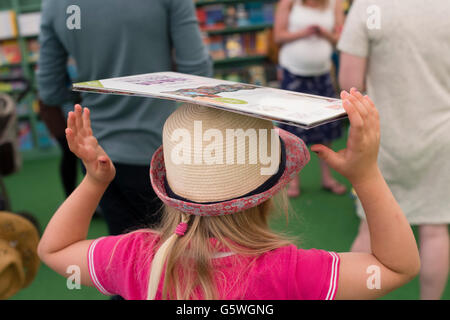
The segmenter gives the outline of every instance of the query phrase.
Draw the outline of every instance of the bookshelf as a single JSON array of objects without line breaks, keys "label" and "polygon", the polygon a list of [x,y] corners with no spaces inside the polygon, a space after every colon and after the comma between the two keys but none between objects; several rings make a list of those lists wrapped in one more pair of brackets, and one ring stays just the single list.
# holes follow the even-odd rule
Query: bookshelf
[{"label": "bookshelf", "polygon": [[227,67],[232,66],[236,67],[254,64],[260,64],[266,61],[267,57],[268,56],[262,55],[253,55],[251,56],[235,57],[215,60],[215,67]]},{"label": "bookshelf", "polygon": [[276,63],[273,52],[275,46],[272,39],[273,20],[277,0],[196,0],[195,2],[199,24],[203,35],[204,42],[207,47],[214,62],[215,78],[265,85],[276,86]]},{"label": "bookshelf", "polygon": [[227,27],[218,29],[202,30],[205,32],[209,35],[218,35],[227,34],[242,33],[260,31],[267,29],[271,29],[274,25],[271,23],[261,23],[259,24],[255,24],[243,26],[233,27]]},{"label": "bookshelf", "polygon": [[39,49],[38,37],[41,5],[41,0],[0,0],[0,28],[5,31],[0,33],[0,91],[12,96],[17,103],[16,108],[17,113],[20,151],[27,158],[33,158],[39,155],[54,154],[56,147],[44,123],[39,119],[38,112],[37,92],[35,74]]},{"label": "bookshelf", "polygon": [[247,3],[256,2],[262,3],[265,2],[275,2],[278,0],[196,0],[198,1],[194,1],[197,7],[208,6],[206,5],[217,4],[237,4],[245,2]]}]

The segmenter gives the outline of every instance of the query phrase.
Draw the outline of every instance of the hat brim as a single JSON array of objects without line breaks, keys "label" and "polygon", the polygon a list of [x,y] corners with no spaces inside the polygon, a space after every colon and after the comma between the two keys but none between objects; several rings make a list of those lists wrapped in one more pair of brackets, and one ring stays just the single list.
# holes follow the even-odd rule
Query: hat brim
[{"label": "hat brim", "polygon": [[256,206],[264,202],[272,197],[288,184],[310,160],[309,152],[306,146],[302,140],[296,136],[280,128],[275,128],[284,143],[286,158],[285,169],[278,182],[269,189],[261,193],[236,199],[210,204],[193,203],[172,198],[167,194],[164,181],[165,181],[166,171],[164,163],[163,149],[162,146],[157,149],[152,158],[150,168],[150,180],[156,195],[167,205],[188,214],[202,216],[217,216],[231,214],[245,210]]}]

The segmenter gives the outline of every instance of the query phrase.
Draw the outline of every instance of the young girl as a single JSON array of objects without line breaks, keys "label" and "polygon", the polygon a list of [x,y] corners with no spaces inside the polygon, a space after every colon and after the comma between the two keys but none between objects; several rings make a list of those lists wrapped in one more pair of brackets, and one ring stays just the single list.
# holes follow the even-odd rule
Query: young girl
[{"label": "young girl", "polygon": [[[337,253],[314,249],[308,250],[298,249],[288,241],[270,230],[268,224],[269,214],[272,208],[272,199],[309,160],[309,155],[303,142],[294,135],[281,130],[274,140],[264,131],[273,129],[271,122],[224,111],[192,105],[181,106],[166,121],[163,133],[163,147],[156,151],[152,159],[150,177],[153,188],[165,205],[163,224],[159,230],[142,229],[125,235],[103,237],[95,240],[86,240],[90,220],[104,191],[114,176],[115,170],[111,161],[92,135],[88,110],[77,105],[68,118],[67,139],[71,149],[84,163],[88,172],[80,185],[56,212],[47,227],[38,248],[41,259],[55,271],[65,276],[68,265],[78,265],[81,270],[82,284],[95,287],[106,295],[118,294],[127,299],[364,299],[377,298],[405,284],[417,274],[420,266],[417,246],[411,229],[378,169],[379,122],[376,108],[368,97],[353,90],[342,93],[343,105],[352,124],[346,149],[336,153],[322,145],[314,145],[311,149],[332,167],[350,180],[364,205],[371,236],[372,253]],[[267,157],[259,157],[258,161],[235,164],[229,159],[239,159],[242,145],[233,144],[231,148],[215,148],[213,153],[206,145],[202,153],[189,143],[196,143],[187,134],[192,134],[200,120],[205,137],[219,139],[220,135],[230,129],[254,130],[258,135],[260,150],[267,142],[266,149],[276,156],[279,170],[272,175],[263,175],[261,170],[268,166]],[[367,281],[375,270],[379,276],[374,287]],[[246,155],[251,156],[255,151],[249,143]],[[227,161],[219,161],[222,155]],[[235,154],[226,155],[224,150]],[[202,157],[204,161],[193,161]]]}]

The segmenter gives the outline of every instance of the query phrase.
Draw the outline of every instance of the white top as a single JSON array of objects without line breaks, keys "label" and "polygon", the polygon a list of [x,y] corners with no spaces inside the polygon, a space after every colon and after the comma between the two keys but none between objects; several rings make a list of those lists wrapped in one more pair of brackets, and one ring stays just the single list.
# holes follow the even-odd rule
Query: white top
[{"label": "white top", "polygon": [[[407,0],[356,0],[351,8],[338,46],[339,50],[356,56],[367,57],[368,69],[366,80],[367,93],[374,101],[380,113],[381,135],[381,144],[379,156],[379,166],[387,182],[411,224],[450,224],[450,35],[450,6],[448,0]],[[363,209],[358,202],[358,214],[363,217]]]},{"label": "white top", "polygon": [[[321,75],[330,72],[331,68],[331,57],[333,48],[329,41],[321,37],[315,35],[299,39],[282,45],[279,55],[279,64],[293,74],[303,76],[312,76]],[[293,32],[303,29],[313,25],[319,25],[332,33],[335,23],[335,0],[330,0],[328,7],[324,9],[311,8],[302,4],[301,1],[294,0],[289,17],[288,26],[288,31]]]}]

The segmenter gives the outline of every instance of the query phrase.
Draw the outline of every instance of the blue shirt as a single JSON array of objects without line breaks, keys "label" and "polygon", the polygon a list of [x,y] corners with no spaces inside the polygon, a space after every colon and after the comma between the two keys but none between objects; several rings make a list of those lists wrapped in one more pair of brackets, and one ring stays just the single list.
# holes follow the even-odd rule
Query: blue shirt
[{"label": "blue shirt", "polygon": [[[73,99],[73,93],[67,85],[68,76],[67,67],[68,56],[72,56],[77,64],[78,82],[154,72],[174,70],[180,72],[208,76],[212,76],[212,62],[202,40],[195,13],[195,6],[191,0],[63,0],[44,0],[42,6],[40,42],[41,47],[37,75],[38,88],[40,99],[48,105],[62,105]],[[175,109],[176,105],[173,101],[125,96],[82,93],[82,105],[91,109],[92,131],[113,162],[137,165],[148,165],[154,152],[161,144],[162,127],[166,119]],[[76,12],[67,10],[72,4],[79,7],[79,29],[73,23]]]}]

